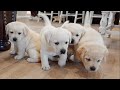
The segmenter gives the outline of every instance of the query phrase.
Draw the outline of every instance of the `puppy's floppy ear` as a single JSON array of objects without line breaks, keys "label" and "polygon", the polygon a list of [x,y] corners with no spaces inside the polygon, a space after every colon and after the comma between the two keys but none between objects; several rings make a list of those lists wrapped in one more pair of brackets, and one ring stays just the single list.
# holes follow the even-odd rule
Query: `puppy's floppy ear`
[{"label": "puppy's floppy ear", "polygon": [[72,35],[71,32],[68,31],[69,41],[70,44],[71,42]]},{"label": "puppy's floppy ear", "polygon": [[78,47],[76,54],[76,58],[79,60],[83,60],[84,57],[86,52],[88,51],[84,48],[86,47],[80,47],[79,49]]},{"label": "puppy's floppy ear", "polygon": [[51,35],[52,37],[52,32],[50,31],[48,32],[46,32],[44,38],[45,36],[45,41],[48,43],[50,43]]},{"label": "puppy's floppy ear", "polygon": [[86,31],[83,29],[82,31],[81,38],[85,35]]},{"label": "puppy's floppy ear", "polygon": [[6,36],[9,40],[9,25],[8,23],[5,27],[6,35]]},{"label": "puppy's floppy ear", "polygon": [[5,27],[6,35],[10,34],[9,33],[9,25],[8,23]]},{"label": "puppy's floppy ear", "polygon": [[23,33],[26,37],[29,31],[29,29],[27,25],[24,25],[23,32]]},{"label": "puppy's floppy ear", "polygon": [[106,63],[106,57],[108,56],[109,52],[107,48],[106,48],[104,52],[104,58],[103,58]]}]

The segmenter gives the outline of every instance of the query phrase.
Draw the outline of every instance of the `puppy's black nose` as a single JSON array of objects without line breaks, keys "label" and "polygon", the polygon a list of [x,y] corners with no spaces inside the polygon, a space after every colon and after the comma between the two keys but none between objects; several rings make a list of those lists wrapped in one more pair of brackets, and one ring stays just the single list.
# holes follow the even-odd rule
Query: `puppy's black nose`
[{"label": "puppy's black nose", "polygon": [[13,41],[17,41],[17,38],[13,38]]},{"label": "puppy's black nose", "polygon": [[74,43],[74,39],[72,39],[71,42],[72,45]]},{"label": "puppy's black nose", "polygon": [[60,53],[63,54],[67,53],[66,52],[66,50],[65,49],[61,49]]},{"label": "puppy's black nose", "polygon": [[91,71],[95,71],[97,69],[93,66],[91,67],[90,68]]}]

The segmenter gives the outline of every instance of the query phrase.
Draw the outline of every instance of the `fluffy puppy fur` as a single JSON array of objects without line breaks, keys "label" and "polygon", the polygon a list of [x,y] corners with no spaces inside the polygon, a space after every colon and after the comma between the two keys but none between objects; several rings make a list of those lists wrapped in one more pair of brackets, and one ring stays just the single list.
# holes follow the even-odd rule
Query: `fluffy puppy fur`
[{"label": "fluffy puppy fur", "polygon": [[6,32],[8,35],[11,42],[13,43],[14,47],[12,51],[9,53],[13,54],[17,54],[14,58],[18,60],[23,58],[25,55],[25,51],[28,55],[30,57],[26,60],[29,62],[37,62],[39,61],[39,57],[40,43],[40,39],[39,34],[30,29],[27,25],[21,22],[15,21],[17,22],[12,22],[7,24],[6,27]]},{"label": "fluffy puppy fur", "polygon": [[107,53],[108,55],[108,50],[105,45],[102,37],[99,32],[98,33],[95,29],[91,28],[90,23],[89,12],[87,11],[85,19],[85,24],[84,24],[85,26],[84,27],[86,31],[85,35],[82,37],[80,41],[76,47],[76,56],[75,54],[76,59],[77,59],[83,62],[84,66],[85,66],[86,70],[91,71],[96,71],[98,70],[101,63],[106,57]]},{"label": "fluffy puppy fur", "polygon": [[71,33],[65,29],[60,27],[57,28],[51,25],[50,21],[46,15],[42,13],[39,15],[44,19],[45,23],[45,27],[43,27],[40,33],[41,41],[40,39],[41,43],[41,47],[40,52],[42,68],[44,70],[49,70],[50,68],[49,62],[48,59],[49,59],[53,60],[55,56],[56,57],[58,58],[58,65],[62,67],[63,66],[66,64],[67,56],[67,52],[68,46],[71,40]]}]

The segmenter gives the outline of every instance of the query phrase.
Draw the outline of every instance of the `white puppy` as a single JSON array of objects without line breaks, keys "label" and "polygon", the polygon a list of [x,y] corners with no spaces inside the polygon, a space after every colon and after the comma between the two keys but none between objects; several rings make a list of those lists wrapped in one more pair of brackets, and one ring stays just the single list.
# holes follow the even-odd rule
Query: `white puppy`
[{"label": "white puppy", "polygon": [[69,23],[69,21],[66,21],[61,27],[65,28],[66,29],[71,32],[72,36],[71,42],[68,48],[68,60],[70,60],[74,61],[75,47],[83,36],[84,36],[85,32],[84,27],[82,25],[75,23]]},{"label": "white puppy", "polygon": [[75,45],[78,44],[78,43],[82,37],[85,33],[84,27],[82,25],[75,23],[69,23],[69,21],[66,21],[61,27],[65,28],[66,29],[71,32],[72,36],[71,43],[71,45]]},{"label": "white puppy", "polygon": [[12,22],[7,24],[6,27],[6,32],[8,35],[11,42],[13,43],[14,47],[12,51],[11,50],[11,54],[17,54],[15,57],[15,59],[19,59],[18,60],[23,58],[25,54],[25,51],[28,55],[30,57],[26,60],[29,62],[37,62],[39,61],[39,57],[40,43],[40,39],[39,34],[33,31],[25,24],[21,22],[19,22],[15,21],[17,22]]},{"label": "white puppy", "polygon": [[54,59],[54,57],[57,57],[58,59],[58,63],[60,67],[61,65],[61,67],[65,65],[66,64],[67,56],[67,52],[68,46],[71,40],[71,33],[67,30],[63,28],[59,27],[57,28],[51,25],[50,21],[46,15],[42,13],[39,15],[44,19],[45,23],[45,27],[43,27],[40,33],[41,41],[41,51],[40,49],[41,56],[40,54],[41,58],[42,68],[44,70],[48,70],[50,69],[50,65],[49,64],[48,59]]},{"label": "white puppy", "polygon": [[80,41],[76,47],[76,55],[75,55],[78,60],[82,61],[86,69],[86,70],[91,71],[96,71],[98,70],[101,63],[106,57],[106,56],[108,52],[108,50],[105,45],[102,37],[101,34],[92,28],[90,26],[90,21],[89,23],[90,19],[89,16],[89,12],[87,11],[85,19],[85,27],[84,27],[86,31],[85,35],[82,37]]}]

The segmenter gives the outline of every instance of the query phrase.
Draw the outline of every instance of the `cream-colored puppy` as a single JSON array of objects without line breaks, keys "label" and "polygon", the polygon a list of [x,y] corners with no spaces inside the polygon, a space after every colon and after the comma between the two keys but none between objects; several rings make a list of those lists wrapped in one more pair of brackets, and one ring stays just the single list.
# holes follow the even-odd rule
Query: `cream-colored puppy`
[{"label": "cream-colored puppy", "polygon": [[26,51],[27,55],[28,53],[29,58],[26,60],[29,62],[37,62],[39,61],[39,57],[40,43],[40,39],[39,34],[30,29],[27,25],[21,22],[15,21],[17,22],[12,22],[7,24],[6,27],[6,32],[8,35],[11,42],[13,43],[14,47],[12,51],[11,50],[11,54],[18,54],[13,58],[20,60],[18,59],[22,59],[24,56]]},{"label": "cream-colored puppy", "polygon": [[74,48],[78,43],[83,36],[84,36],[85,32],[84,27],[82,25],[75,23],[69,23],[69,21],[66,21],[61,27],[65,28],[66,29],[71,32],[72,36],[71,42],[68,48],[68,59],[73,61],[74,60],[74,56],[71,56],[75,54],[75,48]]},{"label": "cream-colored puppy", "polygon": [[78,43],[82,37],[85,33],[84,27],[82,25],[75,23],[69,23],[69,21],[66,21],[61,27],[65,28],[66,29],[71,32],[72,36],[71,43],[71,45],[75,45],[78,44]]},{"label": "cream-colored puppy", "polygon": [[76,47],[76,56],[75,54],[76,59],[77,59],[83,62],[84,66],[85,66],[86,70],[91,71],[96,71],[98,70],[101,63],[106,57],[106,56],[108,52],[108,50],[105,45],[102,37],[101,34],[92,28],[90,26],[89,19],[90,21],[89,14],[89,13],[88,10],[85,18],[85,28],[86,32],[84,36],[82,37],[80,41]]},{"label": "cream-colored puppy", "polygon": [[58,58],[58,63],[60,67],[61,65],[61,67],[65,65],[66,64],[67,56],[67,52],[68,46],[71,40],[71,33],[67,30],[61,27],[57,27],[57,28],[52,25],[51,25],[50,21],[46,15],[42,13],[40,13],[40,16],[44,19],[45,23],[45,27],[43,27],[40,33],[41,44],[41,48],[40,52],[42,68],[44,70],[49,70],[50,68],[49,62],[48,59],[49,59],[53,60],[55,56],[56,57]]},{"label": "cream-colored puppy", "polygon": [[[53,16],[53,22],[59,22],[60,18],[60,16]],[[65,21],[65,17],[62,17],[62,21],[64,22]]]}]

